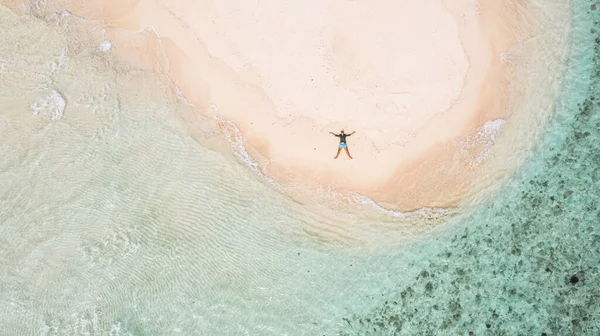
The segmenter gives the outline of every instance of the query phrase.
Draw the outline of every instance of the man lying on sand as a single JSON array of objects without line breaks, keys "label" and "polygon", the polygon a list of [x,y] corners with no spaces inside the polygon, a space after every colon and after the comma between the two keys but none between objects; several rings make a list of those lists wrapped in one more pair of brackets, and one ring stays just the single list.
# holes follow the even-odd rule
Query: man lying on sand
[{"label": "man lying on sand", "polygon": [[337,151],[337,153],[334,159],[337,159],[339,155],[342,148],[344,148],[347,154],[350,159],[353,159],[349,152],[346,142],[346,137],[352,135],[357,132],[355,131],[349,134],[345,134],[343,129],[340,133],[341,134],[336,134],[332,132],[328,132],[331,134],[335,136],[340,138],[340,142],[339,147]]}]

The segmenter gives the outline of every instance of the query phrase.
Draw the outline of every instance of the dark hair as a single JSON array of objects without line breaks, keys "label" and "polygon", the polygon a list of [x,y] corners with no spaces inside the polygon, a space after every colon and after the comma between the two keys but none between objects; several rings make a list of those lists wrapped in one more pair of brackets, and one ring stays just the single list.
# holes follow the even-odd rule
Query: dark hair
[{"label": "dark hair", "polygon": [[341,133],[344,133],[344,130],[341,130]]}]

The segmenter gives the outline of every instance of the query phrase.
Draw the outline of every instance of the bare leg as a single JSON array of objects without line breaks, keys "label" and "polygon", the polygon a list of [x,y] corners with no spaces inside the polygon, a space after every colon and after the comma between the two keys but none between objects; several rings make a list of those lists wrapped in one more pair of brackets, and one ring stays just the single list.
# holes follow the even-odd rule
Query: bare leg
[{"label": "bare leg", "polygon": [[[350,151],[349,153],[348,147],[345,147],[345,150],[350,159],[353,159],[351,155],[350,156]],[[339,155],[339,150],[338,153]]]},{"label": "bare leg", "polygon": [[334,158],[335,159],[337,159],[340,153],[341,149],[342,148],[338,148],[336,155]]}]

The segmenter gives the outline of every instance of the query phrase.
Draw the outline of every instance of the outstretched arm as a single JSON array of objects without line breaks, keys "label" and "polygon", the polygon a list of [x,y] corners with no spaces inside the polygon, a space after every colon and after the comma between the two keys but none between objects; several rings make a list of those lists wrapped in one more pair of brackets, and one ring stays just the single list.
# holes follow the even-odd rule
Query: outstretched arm
[{"label": "outstretched arm", "polygon": [[330,131],[329,133],[335,136],[339,136],[339,135],[334,133]]},{"label": "outstretched arm", "polygon": [[348,134],[348,136],[350,136],[356,133],[356,131],[351,132],[353,133]]}]

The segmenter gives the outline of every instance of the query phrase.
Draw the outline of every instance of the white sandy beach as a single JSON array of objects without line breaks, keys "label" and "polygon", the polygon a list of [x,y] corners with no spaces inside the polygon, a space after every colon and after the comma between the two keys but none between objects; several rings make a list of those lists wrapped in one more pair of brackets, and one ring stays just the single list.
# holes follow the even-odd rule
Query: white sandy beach
[{"label": "white sandy beach", "polygon": [[[228,119],[238,127],[245,138],[246,149],[267,175],[284,184],[291,183],[314,187],[332,185],[365,195],[389,207],[408,210],[424,207],[445,207],[454,205],[471,192],[485,158],[477,153],[488,151],[508,114],[509,88],[514,79],[511,62],[504,62],[511,47],[530,36],[531,21],[527,15],[536,11],[525,1],[466,0],[302,1],[269,0],[256,2],[226,0],[136,1],[65,1],[55,1],[47,11],[67,10],[75,15],[100,20],[106,24],[105,39],[112,42],[112,52],[136,66],[166,73],[188,101],[199,107],[199,112]],[[358,132],[347,140],[354,160],[349,160],[344,152],[334,161],[338,140],[328,132]],[[133,34],[130,40],[124,39],[125,31],[144,31],[145,39]],[[460,144],[473,139],[466,148]]]}]

